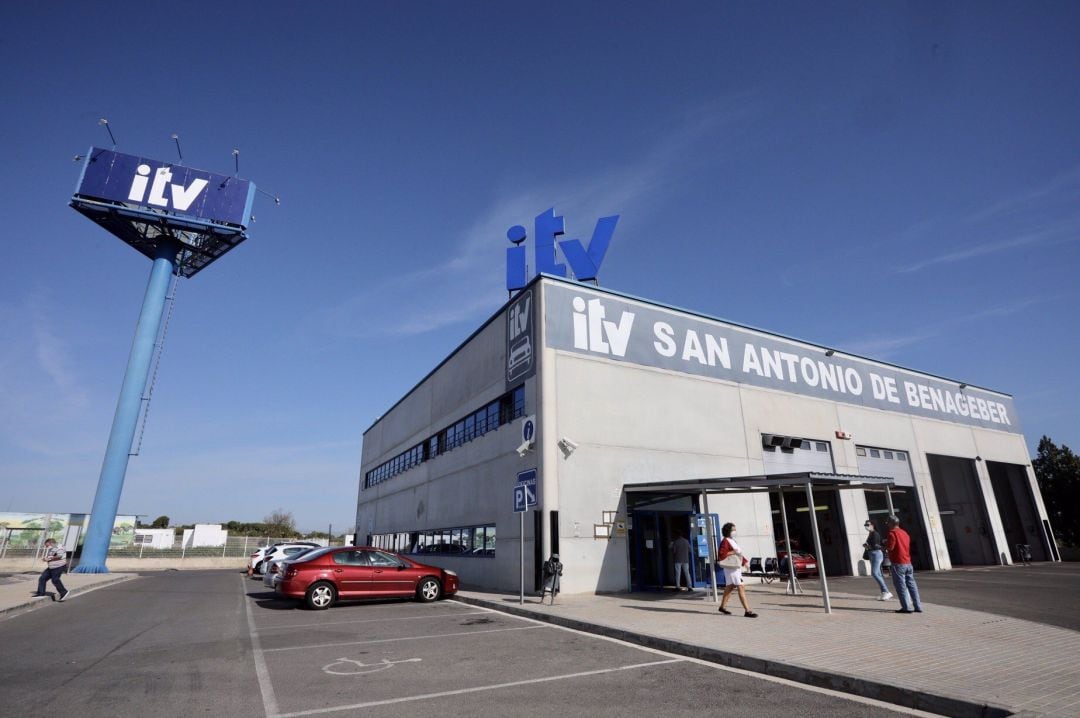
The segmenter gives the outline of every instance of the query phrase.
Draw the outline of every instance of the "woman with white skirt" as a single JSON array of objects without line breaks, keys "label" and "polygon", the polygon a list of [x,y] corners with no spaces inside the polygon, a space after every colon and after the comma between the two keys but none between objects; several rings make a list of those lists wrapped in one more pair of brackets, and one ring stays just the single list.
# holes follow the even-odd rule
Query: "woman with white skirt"
[{"label": "woman with white skirt", "polygon": [[751,610],[746,595],[742,574],[742,567],[748,565],[748,560],[743,556],[740,548],[734,540],[737,534],[735,525],[730,522],[724,524],[721,530],[723,537],[718,553],[718,560],[722,561],[733,553],[741,558],[741,567],[735,568],[723,567],[725,582],[725,586],[719,609],[720,614],[733,615],[726,607],[733,590],[737,589],[738,595],[745,612],[744,617],[756,618],[758,614]]}]

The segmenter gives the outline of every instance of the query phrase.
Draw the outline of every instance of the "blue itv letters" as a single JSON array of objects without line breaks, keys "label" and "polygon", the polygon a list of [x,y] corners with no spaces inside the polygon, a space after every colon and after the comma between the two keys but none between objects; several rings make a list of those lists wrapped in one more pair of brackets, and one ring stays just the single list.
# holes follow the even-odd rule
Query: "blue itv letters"
[{"label": "blue itv letters", "polygon": [[[557,262],[556,247],[560,250],[575,278],[581,281],[595,280],[610,243],[619,215],[608,216],[598,219],[587,250],[579,239],[555,240],[565,233],[563,217],[555,214],[553,207],[535,217],[534,229],[535,273],[543,273],[563,277],[567,277],[567,265]],[[522,289],[530,279],[527,265],[526,248],[522,245],[528,234],[522,225],[516,225],[507,230],[507,238],[515,245],[507,250],[506,269],[506,282],[508,291]]]}]

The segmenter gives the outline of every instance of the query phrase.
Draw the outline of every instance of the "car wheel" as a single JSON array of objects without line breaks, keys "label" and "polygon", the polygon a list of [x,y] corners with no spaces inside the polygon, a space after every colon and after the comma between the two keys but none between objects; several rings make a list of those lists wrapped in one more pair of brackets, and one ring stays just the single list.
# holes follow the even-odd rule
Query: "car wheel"
[{"label": "car wheel", "polygon": [[436,600],[441,596],[442,590],[439,581],[433,578],[425,578],[419,584],[417,590],[417,599],[423,602],[431,602]]},{"label": "car wheel", "polygon": [[324,610],[333,604],[337,597],[335,588],[332,584],[325,582],[318,582],[309,587],[306,593],[305,598],[307,606],[313,610]]}]

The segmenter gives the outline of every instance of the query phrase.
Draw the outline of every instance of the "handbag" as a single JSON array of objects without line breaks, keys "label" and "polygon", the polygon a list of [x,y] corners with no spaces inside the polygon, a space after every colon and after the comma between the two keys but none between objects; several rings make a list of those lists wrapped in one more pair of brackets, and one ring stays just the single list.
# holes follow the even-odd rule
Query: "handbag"
[{"label": "handbag", "polygon": [[870,550],[867,548],[866,550],[865,548],[862,557],[863,560],[869,560],[871,559]]},{"label": "handbag", "polygon": [[733,553],[731,553],[723,559],[717,562],[718,565],[723,568],[738,569],[742,567],[742,559],[740,555]]}]

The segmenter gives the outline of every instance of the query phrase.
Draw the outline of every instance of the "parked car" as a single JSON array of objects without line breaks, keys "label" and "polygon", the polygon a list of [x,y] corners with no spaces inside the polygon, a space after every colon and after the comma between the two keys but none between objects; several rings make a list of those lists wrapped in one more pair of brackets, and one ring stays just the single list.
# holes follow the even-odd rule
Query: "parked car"
[{"label": "parked car", "polygon": [[310,547],[305,551],[291,554],[284,557],[272,560],[266,563],[263,575],[263,582],[266,587],[273,590],[280,581],[284,571],[284,567],[290,561],[301,558],[311,552],[321,550],[322,547]]},{"label": "parked car", "polygon": [[[813,555],[793,547],[792,552],[796,577],[800,578],[810,576],[817,576],[818,572],[817,561]],[[779,564],[779,572],[782,576],[788,573],[786,560],[787,556],[787,552],[783,549],[777,549],[777,557]]]},{"label": "parked car", "polygon": [[249,557],[249,573],[262,574],[262,563],[267,553],[276,547],[286,545],[304,545],[310,547],[317,547],[321,545],[314,542],[298,541],[292,541],[288,542],[279,542],[256,549]]},{"label": "parked car", "polygon": [[276,544],[265,549],[263,556],[256,561],[253,567],[253,573],[263,575],[268,568],[270,563],[276,560],[289,557],[310,549],[320,547],[320,545],[313,542],[302,542],[297,541]]},{"label": "parked car", "polygon": [[455,572],[417,562],[399,554],[370,547],[333,547],[314,551],[284,563],[284,575],[276,587],[278,595],[303,601],[313,610],[326,609],[339,600],[367,598],[398,597],[414,597],[421,602],[429,602],[456,593],[458,589],[458,577]]}]

